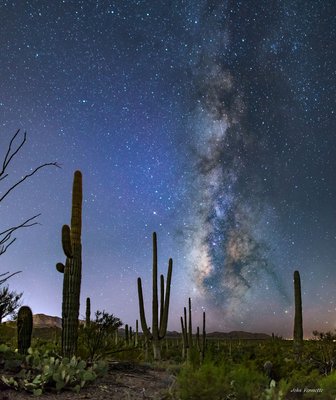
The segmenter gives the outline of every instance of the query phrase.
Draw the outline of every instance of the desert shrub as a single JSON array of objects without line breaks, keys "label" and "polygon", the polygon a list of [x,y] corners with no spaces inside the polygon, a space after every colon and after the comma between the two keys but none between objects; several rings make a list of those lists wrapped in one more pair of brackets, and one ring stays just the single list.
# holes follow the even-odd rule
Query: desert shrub
[{"label": "desert shrub", "polygon": [[95,320],[90,322],[90,324],[81,327],[80,332],[80,345],[79,349],[82,353],[86,352],[85,357],[92,361],[108,355],[115,347],[114,336],[115,331],[122,325],[122,323],[119,318],[113,316],[104,311],[97,310],[95,314]]},{"label": "desert shrub", "polygon": [[[292,370],[290,375],[283,380],[287,383],[287,389],[285,393],[286,395],[290,394],[292,390],[296,388],[302,390],[302,394],[305,388],[310,389],[314,389],[319,387],[319,383],[320,377],[319,371],[315,369],[311,369],[310,365],[305,365]],[[316,393],[310,393],[308,392],[304,394],[304,398],[308,398],[315,399],[316,397]]]},{"label": "desert shrub", "polygon": [[178,376],[177,383],[178,381],[178,394],[181,400],[205,400],[210,399],[215,400],[219,400],[223,399],[224,394],[227,395],[233,392],[228,376],[229,372],[229,368],[225,365],[217,366],[212,363],[204,363],[199,369],[195,369],[191,366],[186,366],[182,368]]},{"label": "desert shrub", "polygon": [[16,332],[16,324],[2,323],[0,325],[0,344],[5,344],[11,347],[16,347],[17,345]]},{"label": "desert shrub", "polygon": [[235,367],[230,371],[229,376],[231,381],[230,385],[234,390],[236,400],[255,399],[260,399],[260,395],[264,389],[268,386],[268,378],[261,372],[257,370],[250,364],[249,366],[241,365]]},{"label": "desert shrub", "polygon": [[182,400],[209,400],[207,399],[219,400],[231,398],[236,400],[257,399],[261,399],[261,393],[268,387],[268,380],[266,376],[255,368],[253,363],[247,366],[241,365],[234,365],[227,363],[223,363],[217,365],[211,362],[206,362],[201,367],[196,369],[189,365],[182,368],[178,376],[178,394]]},{"label": "desert shrub", "polygon": [[322,378],[318,381],[318,383],[317,387],[322,389],[322,393],[321,394],[320,393],[318,398],[325,399],[334,399],[336,396],[336,370],[329,375]]}]

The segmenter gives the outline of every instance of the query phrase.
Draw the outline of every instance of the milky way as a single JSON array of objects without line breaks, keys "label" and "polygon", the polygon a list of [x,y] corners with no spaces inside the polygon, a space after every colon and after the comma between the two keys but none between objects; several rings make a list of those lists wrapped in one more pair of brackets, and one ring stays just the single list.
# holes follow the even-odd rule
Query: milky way
[{"label": "milky way", "polygon": [[258,193],[257,183],[249,182],[252,178],[246,168],[246,155],[255,144],[251,144],[248,132],[244,132],[240,123],[244,113],[243,95],[236,86],[234,78],[230,72],[222,69],[219,65],[214,65],[200,79],[200,100],[194,115],[192,130],[195,134],[194,146],[191,150],[194,156],[194,171],[198,172],[192,188],[193,202],[191,217],[191,232],[188,243],[192,275],[200,292],[206,299],[210,299],[212,304],[227,310],[230,315],[242,316],[242,305],[246,309],[245,301],[248,294],[255,289],[259,290],[258,284],[264,279],[271,277],[277,288],[284,294],[281,282],[268,257],[268,244],[263,235],[263,212],[269,212],[267,205],[263,203]]},{"label": "milky way", "polygon": [[224,23],[218,37],[218,20],[228,13],[227,7],[223,4],[215,6],[198,20],[207,26],[208,30],[200,28],[202,39],[213,38],[211,46],[203,48],[203,52],[197,52],[193,65],[194,92],[196,105],[190,116],[190,154],[193,161],[190,183],[190,194],[193,202],[189,212],[187,248],[190,271],[199,295],[209,304],[225,311],[231,317],[241,319],[247,312],[246,302],[257,295],[261,295],[271,286],[275,291],[274,295],[286,306],[289,302],[289,295],[271,258],[274,237],[270,233],[270,221],[275,222],[276,218],[262,191],[260,180],[251,165],[254,161],[254,155],[260,153],[261,149],[253,131],[247,129],[244,125],[246,110],[250,105],[245,103],[244,91],[232,68],[224,60],[230,46],[229,34]]}]

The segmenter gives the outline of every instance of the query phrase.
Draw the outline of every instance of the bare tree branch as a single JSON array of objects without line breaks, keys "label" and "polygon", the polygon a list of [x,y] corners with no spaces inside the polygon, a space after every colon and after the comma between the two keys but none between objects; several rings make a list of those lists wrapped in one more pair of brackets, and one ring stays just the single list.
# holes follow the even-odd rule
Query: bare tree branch
[{"label": "bare tree branch", "polygon": [[17,238],[12,238],[12,234],[17,230],[21,228],[31,227],[31,226],[39,224],[38,222],[30,222],[32,221],[36,218],[42,214],[37,214],[18,225],[10,228],[2,232],[0,232],[0,255],[4,254],[8,248],[16,239]]},{"label": "bare tree branch", "polygon": [[[23,271],[16,271],[16,272],[9,274],[9,272],[4,273],[0,274],[0,285],[1,285],[5,282],[10,278],[15,275],[20,273]],[[7,275],[9,276],[6,276]]]},{"label": "bare tree branch", "polygon": [[[17,240],[13,235],[18,229],[30,227],[39,224],[34,220],[41,214],[37,214],[18,225],[7,229],[1,232],[0,233],[0,256],[5,253],[10,246]],[[8,146],[6,154],[5,154],[0,172],[0,182],[8,177],[7,169],[10,163],[22,148],[26,142],[27,136],[26,132],[24,132],[23,137],[20,143],[13,145],[20,132],[19,128],[11,139]],[[41,164],[29,173],[25,175],[10,187],[5,193],[0,196],[0,202],[4,200],[14,189],[26,180],[31,177],[44,167],[53,166],[61,168],[60,164],[55,162]],[[21,272],[20,270],[13,273],[7,272],[0,275],[0,285],[1,285],[13,276]]]},{"label": "bare tree branch", "polygon": [[21,179],[8,189],[2,197],[0,197],[0,202],[4,200],[5,197],[7,197],[7,195],[19,185],[28,178],[32,176],[39,170],[47,166],[55,166],[59,168],[61,168],[59,164],[57,162],[53,162],[51,163],[45,163],[41,165],[36,168],[30,173],[21,178]]},{"label": "bare tree branch", "polygon": [[24,132],[24,136],[22,141],[18,147],[14,150],[12,154],[11,153],[11,147],[15,139],[21,130],[19,128],[12,138],[9,144],[7,152],[4,159],[2,169],[0,173],[0,180],[4,179],[9,175],[7,174],[4,175],[7,167],[11,161],[23,146],[26,141],[26,132]]}]

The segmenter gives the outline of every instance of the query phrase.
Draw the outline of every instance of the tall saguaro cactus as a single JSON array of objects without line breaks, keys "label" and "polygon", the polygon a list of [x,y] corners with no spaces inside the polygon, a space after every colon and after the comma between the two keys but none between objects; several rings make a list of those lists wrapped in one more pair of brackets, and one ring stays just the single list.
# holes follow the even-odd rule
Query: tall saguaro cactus
[{"label": "tall saguaro cactus", "polygon": [[294,332],[293,336],[294,342],[294,352],[299,359],[301,354],[303,343],[303,327],[302,310],[301,287],[300,275],[298,271],[294,271],[294,291],[295,307],[294,328]]},{"label": "tall saguaro cactus", "polygon": [[82,250],[81,239],[82,217],[82,175],[80,171],[76,171],[74,175],[72,199],[71,227],[65,224],[62,228],[62,244],[63,250],[66,256],[66,260],[65,265],[59,262],[56,266],[57,270],[64,274],[63,285],[62,320],[62,352],[63,356],[70,357],[76,354],[78,334],[78,321],[80,302],[81,274],[82,266]]},{"label": "tall saguaro cactus", "polygon": [[18,350],[20,354],[27,354],[28,349],[31,345],[31,338],[33,326],[33,316],[30,307],[26,306],[22,306],[18,311],[17,322],[17,330],[18,346]]},{"label": "tall saguaro cactus", "polygon": [[87,297],[86,300],[86,316],[85,325],[87,328],[90,324],[91,318],[91,306],[90,297]]},{"label": "tall saguaro cactus", "polygon": [[138,278],[138,293],[139,301],[140,319],[143,332],[147,340],[152,342],[154,355],[154,359],[158,360],[161,358],[159,341],[163,339],[166,335],[169,311],[170,291],[172,271],[173,261],[169,259],[167,278],[166,285],[166,291],[164,285],[164,278],[162,274],[160,277],[160,291],[161,295],[160,304],[160,319],[159,316],[157,270],[157,237],[155,231],[153,234],[153,269],[152,304],[152,331],[149,330],[146,320],[143,297],[141,278]]}]

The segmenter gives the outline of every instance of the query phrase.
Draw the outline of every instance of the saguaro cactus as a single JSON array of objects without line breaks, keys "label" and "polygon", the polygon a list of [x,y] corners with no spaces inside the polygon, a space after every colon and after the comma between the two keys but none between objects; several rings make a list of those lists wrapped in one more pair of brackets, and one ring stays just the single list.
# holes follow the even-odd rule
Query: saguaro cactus
[{"label": "saguaro cactus", "polygon": [[82,251],[81,238],[82,216],[82,175],[80,171],[76,171],[74,175],[72,198],[71,228],[65,224],[62,228],[62,244],[63,250],[67,258],[65,265],[59,262],[56,266],[58,271],[64,274],[63,285],[62,322],[62,352],[63,356],[70,357],[76,354],[78,334],[78,321],[80,302],[81,274],[82,266],[82,260],[81,255]]},{"label": "saguaro cactus", "polygon": [[184,306],[184,320],[182,316],[180,318],[181,323],[182,339],[182,357],[183,359],[187,358],[188,361],[189,357],[189,349],[188,338],[187,329],[188,331],[186,320],[186,309]]},{"label": "saguaro cactus", "polygon": [[200,347],[200,362],[202,363],[204,360],[206,345],[206,320],[205,311],[203,311],[203,319],[202,336],[202,341]]},{"label": "saguaro cactus", "polygon": [[141,278],[138,278],[138,293],[139,301],[140,319],[143,332],[147,340],[152,342],[154,355],[154,359],[157,360],[161,359],[160,346],[159,341],[165,337],[167,329],[170,295],[170,291],[172,271],[173,261],[169,258],[166,286],[166,291],[164,287],[164,275],[160,276],[160,289],[161,294],[160,305],[160,322],[159,319],[158,294],[157,269],[157,237],[155,231],[153,234],[153,275],[152,298],[152,330],[150,331],[147,325],[144,307],[142,287]]},{"label": "saguaro cactus", "polygon": [[27,350],[31,345],[31,338],[33,326],[33,317],[31,309],[27,306],[23,306],[18,310],[17,325],[18,348],[19,354],[27,354]]},{"label": "saguaro cactus", "polygon": [[135,336],[135,340],[134,344],[136,348],[138,345],[138,335],[139,337],[138,332],[138,320],[136,320],[136,329]]},{"label": "saguaro cactus", "polygon": [[298,271],[294,271],[294,292],[295,308],[294,327],[293,342],[294,348],[294,352],[299,359],[301,354],[303,343],[303,327],[302,310],[301,287],[300,275]]},{"label": "saguaro cactus", "polygon": [[[185,306],[184,309],[184,320],[181,316],[181,322],[182,336],[183,344],[182,357],[187,359],[188,362],[190,357],[190,352],[193,347],[192,326],[192,313],[191,298],[189,298],[188,301],[188,320],[187,317],[187,311]],[[196,335],[196,343],[199,348],[199,329],[197,326],[198,335]],[[204,325],[205,323],[205,318],[204,320]],[[204,326],[204,331],[205,329],[205,324]]]},{"label": "saguaro cactus", "polygon": [[129,328],[127,323],[125,326],[125,345],[128,346],[129,344]]},{"label": "saguaro cactus", "polygon": [[90,299],[88,296],[86,299],[86,319],[85,326],[89,327],[88,326],[90,325],[91,313],[91,308]]}]

